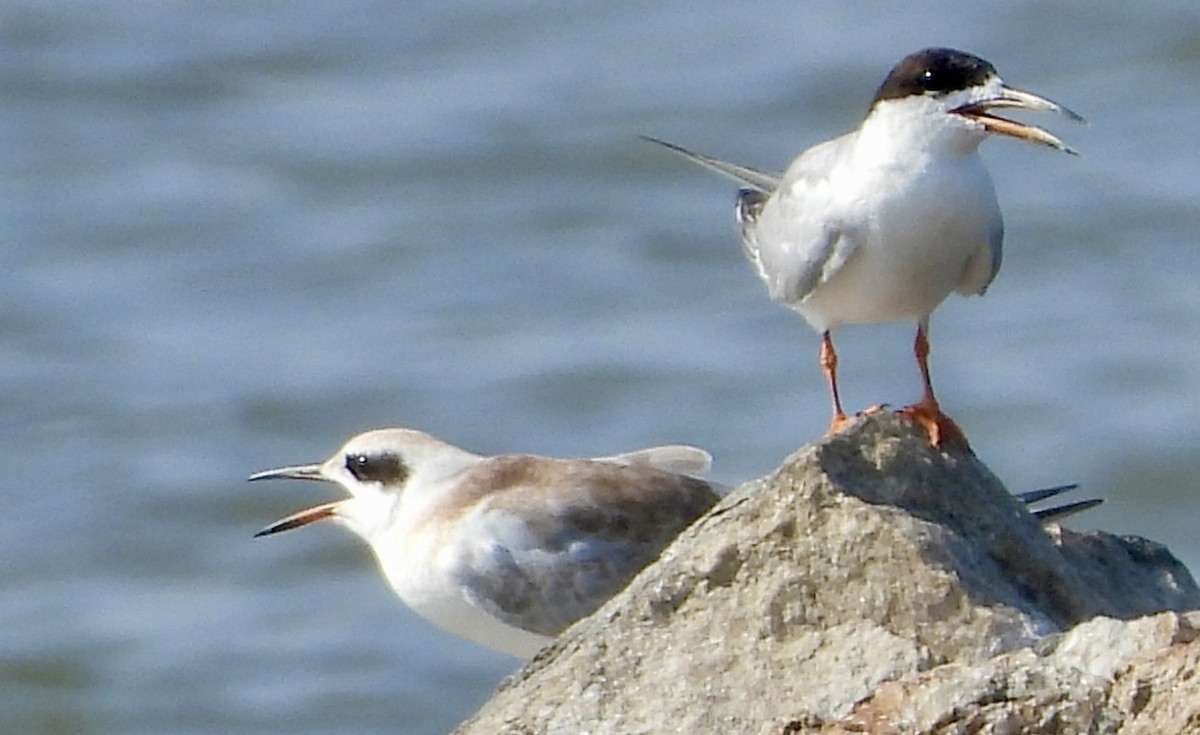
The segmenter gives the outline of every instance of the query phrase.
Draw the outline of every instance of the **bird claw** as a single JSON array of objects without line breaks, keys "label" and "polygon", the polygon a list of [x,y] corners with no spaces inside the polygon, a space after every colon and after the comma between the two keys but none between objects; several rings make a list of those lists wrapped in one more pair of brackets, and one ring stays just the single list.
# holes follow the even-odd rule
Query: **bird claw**
[{"label": "bird claw", "polygon": [[938,448],[954,446],[970,451],[970,445],[965,435],[955,422],[948,416],[942,412],[936,404],[932,405],[925,402],[919,402],[896,411],[896,414],[913,422],[925,432],[931,445]]},{"label": "bird claw", "polygon": [[825,436],[835,435],[845,430],[851,422],[851,419],[843,413],[838,413],[833,416]]}]

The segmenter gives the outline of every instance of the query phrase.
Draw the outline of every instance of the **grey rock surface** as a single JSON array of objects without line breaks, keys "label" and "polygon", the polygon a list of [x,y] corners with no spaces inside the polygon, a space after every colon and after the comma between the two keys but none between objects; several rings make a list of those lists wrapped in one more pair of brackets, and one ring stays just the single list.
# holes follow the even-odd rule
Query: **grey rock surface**
[{"label": "grey rock surface", "polygon": [[[1103,683],[1114,697],[1114,672],[1190,642],[1189,623],[1173,615],[1134,621],[1152,613],[1200,608],[1200,591],[1188,571],[1162,547],[1146,540],[1042,526],[969,451],[931,449],[920,432],[888,413],[857,420],[847,431],[800,449],[768,477],[743,485],[692,527],[620,594],[574,627],[511,678],[457,733],[573,733],[986,732],[978,729],[919,729],[952,722],[948,714],[996,703],[999,691],[1049,691],[1096,716],[1102,698],[1093,688]],[[1088,728],[1035,730],[1029,732],[1092,732]],[[1046,708],[1035,703],[1026,708],[1032,717]]]},{"label": "grey rock surface", "polygon": [[947,664],[911,678],[885,683],[843,719],[825,723],[812,718],[793,720],[778,731],[792,735],[843,735],[869,733],[874,735],[978,733],[1147,734],[1200,733],[1200,640],[1196,626],[1200,619],[1196,614],[1164,613],[1127,621],[1101,617],[1085,622],[1032,648],[1025,648],[976,664]]}]

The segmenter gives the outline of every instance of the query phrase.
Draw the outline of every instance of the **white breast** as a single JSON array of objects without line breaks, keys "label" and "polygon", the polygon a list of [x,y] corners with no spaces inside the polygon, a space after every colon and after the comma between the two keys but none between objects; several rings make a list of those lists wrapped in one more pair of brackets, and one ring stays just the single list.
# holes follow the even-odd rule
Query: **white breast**
[{"label": "white breast", "polygon": [[915,321],[927,316],[952,292],[981,293],[992,276],[992,245],[998,246],[1002,225],[992,182],[980,159],[974,155],[952,159],[939,159],[936,166],[921,166],[908,170],[892,168],[857,174],[848,181],[833,181],[849,236],[859,238],[854,254],[830,278],[793,306],[818,330],[830,329],[844,323],[873,323],[897,320]]},{"label": "white breast", "polygon": [[522,658],[530,658],[553,639],[527,631],[506,624],[469,602],[465,592],[447,571],[454,566],[458,540],[425,529],[413,529],[405,536],[394,535],[371,544],[382,572],[397,595],[415,612],[444,630],[482,645]]}]

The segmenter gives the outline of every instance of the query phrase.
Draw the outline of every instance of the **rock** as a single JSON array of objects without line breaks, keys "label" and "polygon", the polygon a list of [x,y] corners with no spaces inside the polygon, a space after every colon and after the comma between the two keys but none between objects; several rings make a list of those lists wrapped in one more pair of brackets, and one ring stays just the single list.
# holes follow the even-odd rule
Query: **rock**
[{"label": "rock", "polygon": [[[1200,608],[1200,591],[1188,571],[1163,548],[1149,541],[1042,526],[968,450],[932,450],[917,429],[882,412],[855,422],[847,431],[799,450],[770,476],[743,485],[688,530],[623,592],[573,627],[511,679],[457,733],[581,733],[1054,732],[1116,732],[1155,709],[1166,722],[1200,718],[1196,665],[1200,650],[1190,623],[1176,614],[1147,615]],[[1171,692],[1172,677],[1192,673],[1182,699]]]},{"label": "rock", "polygon": [[848,716],[832,723],[796,719],[782,728],[781,733],[824,735],[875,735],[975,733],[1138,733],[1157,734],[1199,732],[1200,724],[1200,645],[1196,631],[1200,616],[1166,613],[1125,621],[1102,617],[1082,623],[1067,633],[1049,638],[1047,644],[1015,651],[975,665],[947,664],[915,677],[882,684],[870,698],[858,704]]}]

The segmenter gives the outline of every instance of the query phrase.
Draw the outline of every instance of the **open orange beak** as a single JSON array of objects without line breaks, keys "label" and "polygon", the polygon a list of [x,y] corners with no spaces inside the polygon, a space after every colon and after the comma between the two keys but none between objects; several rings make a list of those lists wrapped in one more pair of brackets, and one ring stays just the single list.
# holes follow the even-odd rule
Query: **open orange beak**
[{"label": "open orange beak", "polygon": [[[308,525],[315,522],[335,517],[338,509],[346,500],[339,500],[326,503],[303,510],[279,520],[256,533],[254,537],[262,537]],[[314,464],[285,467],[252,474],[247,480],[254,481],[270,479],[327,480],[321,473],[321,465]]]},{"label": "open orange beak", "polygon": [[989,133],[1003,135],[1054,148],[1073,155],[1078,155],[1077,151],[1069,146],[1056,136],[1041,128],[994,115],[991,111],[996,109],[1011,108],[1058,113],[1075,122],[1086,123],[1083,117],[1056,102],[1032,93],[1003,85],[999,94],[992,98],[955,108],[952,112],[972,120],[980,125]]}]

